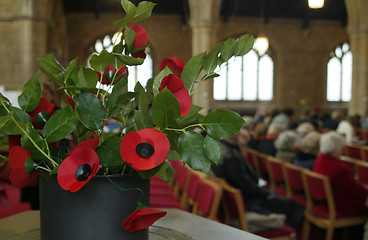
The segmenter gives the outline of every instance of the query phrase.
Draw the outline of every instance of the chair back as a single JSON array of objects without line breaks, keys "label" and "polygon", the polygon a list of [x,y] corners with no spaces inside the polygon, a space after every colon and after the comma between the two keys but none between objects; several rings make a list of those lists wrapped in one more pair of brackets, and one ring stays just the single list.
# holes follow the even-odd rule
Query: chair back
[{"label": "chair back", "polygon": [[203,178],[204,179],[206,175],[203,173],[194,170],[190,170],[191,173],[189,175],[188,183],[184,189],[181,196],[180,200],[180,204],[181,208],[189,211],[192,207],[197,194],[199,185]]},{"label": "chair back", "polygon": [[252,167],[255,172],[257,172],[257,174],[259,174],[258,170],[259,168],[257,164],[257,160],[255,154],[256,156],[257,151],[249,148],[248,147],[246,153],[245,157],[245,161]]},{"label": "chair back", "polygon": [[331,187],[329,178],[327,176],[311,171],[305,168],[302,175],[304,183],[307,202],[306,212],[313,213],[323,218],[332,219],[336,219],[336,211]]},{"label": "chair back", "polygon": [[180,198],[181,194],[183,190],[186,186],[188,183],[189,178],[188,177],[190,173],[190,168],[186,165],[182,167],[177,177],[177,182],[174,187],[174,195],[176,198]]},{"label": "chair back", "polygon": [[[368,147],[366,146],[362,146],[361,148],[361,152],[362,160],[368,162]],[[368,134],[368,131],[366,131],[367,132]]]},{"label": "chair back", "polygon": [[286,190],[285,183],[284,170],[283,166],[285,162],[282,160],[275,158],[271,156],[268,156],[267,163],[268,161],[269,175],[270,185],[270,189],[283,196],[286,196]]},{"label": "chair back", "polygon": [[300,204],[304,206],[306,206],[306,201],[304,187],[302,176],[302,171],[303,173],[304,168],[303,168],[289,163],[285,163],[284,166],[285,177],[285,181],[287,192],[287,196],[291,198]]},{"label": "chair back", "polygon": [[363,184],[368,184],[368,162],[362,161],[356,161],[355,164],[356,172],[358,177],[358,181]]},{"label": "chair back", "polygon": [[259,177],[267,181],[269,180],[269,172],[267,160],[268,155],[258,152],[256,152],[254,156],[255,156],[256,164],[257,167],[258,165],[258,169]]},{"label": "chair back", "polygon": [[207,219],[217,220],[217,217],[218,211],[222,196],[222,190],[221,186],[217,183],[214,182],[207,179],[203,179],[200,183],[194,202],[192,213],[201,216],[209,218]]},{"label": "chair back", "polygon": [[357,145],[348,144],[350,145],[345,145],[345,150],[346,150],[345,154],[349,157],[362,160],[361,150],[361,146]]}]

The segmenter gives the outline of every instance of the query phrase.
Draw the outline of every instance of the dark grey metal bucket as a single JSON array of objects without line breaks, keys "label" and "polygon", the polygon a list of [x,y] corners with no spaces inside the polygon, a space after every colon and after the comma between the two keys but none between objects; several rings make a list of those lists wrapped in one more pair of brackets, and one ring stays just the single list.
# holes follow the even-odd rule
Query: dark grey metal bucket
[{"label": "dark grey metal bucket", "polygon": [[[56,176],[42,173],[40,176],[40,181],[39,185],[40,195],[41,235],[41,240],[99,240],[103,239],[114,240],[148,240],[148,228],[134,232],[127,232],[121,227],[121,223],[136,209],[138,200],[149,207],[149,195],[150,181],[141,179],[137,176],[130,175],[96,176],[78,191],[73,193],[62,189],[58,184]],[[141,191],[134,188],[140,188],[143,192],[143,197]],[[132,189],[127,192],[122,189]]]}]

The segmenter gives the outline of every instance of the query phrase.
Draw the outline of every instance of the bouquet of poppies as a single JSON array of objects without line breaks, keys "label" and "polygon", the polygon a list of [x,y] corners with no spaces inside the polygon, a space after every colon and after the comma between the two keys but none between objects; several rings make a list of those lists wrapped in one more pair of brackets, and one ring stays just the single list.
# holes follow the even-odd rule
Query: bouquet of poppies
[{"label": "bouquet of poppies", "polygon": [[[148,35],[145,29],[136,23],[149,17],[155,4],[151,2],[141,2],[136,6],[128,0],[122,0],[121,4],[125,12],[124,18],[115,22],[120,34],[118,41],[111,52],[104,50],[99,54],[92,55],[89,68],[77,65],[77,59],[72,60],[67,67],[62,67],[53,55],[46,55],[38,59],[39,70],[31,79],[26,82],[18,99],[19,108],[13,106],[7,98],[0,94],[0,132],[9,136],[9,159],[3,157],[0,162],[9,160],[12,170],[10,178],[14,185],[20,187],[26,186],[31,178],[40,171],[56,174],[60,187],[75,193],[91,180],[95,175],[136,174],[143,178],[149,178],[157,174],[160,178],[170,181],[173,175],[173,171],[168,160],[182,160],[193,169],[204,172],[208,172],[212,162],[217,163],[221,154],[221,148],[218,140],[236,134],[245,122],[237,113],[224,110],[213,110],[205,116],[199,113],[202,108],[191,103],[191,96],[202,82],[218,76],[215,72],[221,65],[225,65],[231,57],[244,55],[252,48],[254,39],[248,34],[237,39],[231,38],[219,43],[209,52],[203,52],[193,57],[186,63],[176,57],[163,59],[160,65],[160,73],[148,80],[145,88],[138,81],[133,92],[127,90],[129,67],[142,64],[146,58],[145,50],[148,44]],[[51,82],[55,82],[64,93],[60,109],[56,109],[54,104],[41,97],[40,74],[45,74]],[[115,133],[104,132],[104,126],[111,121],[119,123],[119,131]],[[199,131],[207,132],[205,138]]]}]

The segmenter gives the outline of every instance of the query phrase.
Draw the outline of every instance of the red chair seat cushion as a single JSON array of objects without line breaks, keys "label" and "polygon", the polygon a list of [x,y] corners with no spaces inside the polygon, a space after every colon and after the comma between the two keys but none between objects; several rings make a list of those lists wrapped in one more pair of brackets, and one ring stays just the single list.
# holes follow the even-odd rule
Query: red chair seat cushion
[{"label": "red chair seat cushion", "polygon": [[287,236],[294,233],[294,230],[289,226],[285,224],[283,227],[284,228],[277,229],[273,229],[265,230],[257,232],[254,232],[254,234],[255,234],[262,237],[267,238],[272,238],[284,236]]}]

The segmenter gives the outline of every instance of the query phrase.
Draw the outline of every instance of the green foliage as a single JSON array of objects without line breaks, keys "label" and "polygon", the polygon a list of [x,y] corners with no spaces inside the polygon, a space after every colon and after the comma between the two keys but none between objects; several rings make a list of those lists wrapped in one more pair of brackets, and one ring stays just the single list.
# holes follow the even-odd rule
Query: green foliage
[{"label": "green foliage", "polygon": [[[163,132],[170,144],[170,149],[167,154],[167,160],[182,160],[192,168],[207,173],[212,163],[218,163],[221,156],[221,146],[218,140],[230,137],[237,133],[245,122],[237,113],[224,110],[214,110],[206,115],[200,113],[202,107],[192,104],[188,114],[181,116],[180,99],[167,88],[159,90],[162,80],[173,72],[167,66],[143,86],[137,81],[133,92],[128,92],[128,77],[109,72],[109,80],[112,84],[105,84],[103,89],[100,83],[106,68],[112,65],[118,72],[121,67],[127,68],[128,75],[132,67],[143,64],[145,59],[132,57],[132,53],[144,50],[146,46],[134,50],[137,33],[127,26],[144,20],[151,16],[155,3],[142,1],[137,6],[127,0],[120,0],[125,14],[123,18],[115,22],[120,34],[111,52],[105,50],[91,57],[88,68],[77,64],[77,58],[72,60],[65,69],[53,55],[46,55],[37,59],[40,70],[26,82],[18,99],[19,108],[14,107],[7,98],[0,94],[0,133],[8,135],[21,135],[21,145],[31,153],[32,159],[26,159],[26,169],[29,173],[38,167],[56,174],[59,166],[71,151],[68,145],[81,143],[97,134],[100,141],[96,151],[101,165],[100,174],[137,174],[143,178],[149,178],[156,174],[164,180],[172,181],[173,169],[167,161],[147,171],[134,170],[129,164],[125,163],[120,155],[121,142],[127,132],[151,128]],[[255,39],[250,35],[244,35],[237,39],[231,38],[217,43],[213,49],[194,56],[186,62],[180,77],[182,81],[177,88],[185,87],[191,95],[196,91],[202,82],[217,77],[219,69],[235,56],[242,56],[251,50]],[[45,74],[65,95],[60,109],[51,113],[50,118],[45,116],[43,129],[36,129],[29,114],[39,106],[41,96],[40,73]],[[104,132],[105,124],[112,121],[119,127],[115,133]],[[207,136],[203,137],[198,130],[206,130]],[[8,159],[1,157],[0,163]]]}]

